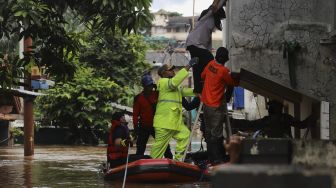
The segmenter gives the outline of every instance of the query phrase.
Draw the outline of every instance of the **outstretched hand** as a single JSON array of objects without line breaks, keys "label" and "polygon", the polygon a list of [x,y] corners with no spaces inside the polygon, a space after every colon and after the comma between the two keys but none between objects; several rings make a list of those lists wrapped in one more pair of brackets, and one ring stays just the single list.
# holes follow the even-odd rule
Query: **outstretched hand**
[{"label": "outstretched hand", "polygon": [[197,57],[195,57],[191,59],[188,64],[191,68],[192,67],[197,64],[198,64],[199,60],[199,58]]},{"label": "outstretched hand", "polygon": [[212,4],[213,8],[214,6],[216,11],[223,7],[224,5],[225,7],[228,0],[214,0]]},{"label": "outstretched hand", "polygon": [[120,141],[120,145],[124,147],[129,147],[127,146],[133,147],[133,141],[130,139],[124,139]]}]

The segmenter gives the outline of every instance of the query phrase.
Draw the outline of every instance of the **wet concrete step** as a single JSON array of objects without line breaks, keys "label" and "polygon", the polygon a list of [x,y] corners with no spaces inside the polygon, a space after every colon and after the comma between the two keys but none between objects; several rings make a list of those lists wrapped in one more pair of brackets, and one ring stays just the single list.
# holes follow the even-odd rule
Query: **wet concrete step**
[{"label": "wet concrete step", "polygon": [[212,185],[213,188],[247,188],[298,188],[302,187],[307,188],[332,188],[332,181],[330,171],[324,169],[312,168],[307,168],[296,166],[282,165],[284,166],[258,165],[225,165],[215,170],[211,179]]},{"label": "wet concrete step", "polygon": [[242,151],[240,157],[240,163],[245,164],[290,164],[292,160],[293,146],[291,139],[245,139],[242,143]]}]

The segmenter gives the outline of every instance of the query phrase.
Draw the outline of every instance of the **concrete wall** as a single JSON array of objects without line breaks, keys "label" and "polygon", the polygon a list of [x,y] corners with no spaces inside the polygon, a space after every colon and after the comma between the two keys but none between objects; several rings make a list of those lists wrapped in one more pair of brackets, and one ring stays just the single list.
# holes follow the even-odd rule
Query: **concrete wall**
[{"label": "concrete wall", "polygon": [[292,163],[295,165],[301,165],[313,167],[320,167],[330,171],[332,175],[333,179],[333,188],[336,188],[336,162],[335,164],[336,156],[336,143],[331,141],[327,141],[305,140],[294,140],[293,143],[293,158]]},{"label": "concrete wall", "polygon": [[241,67],[285,86],[291,88],[289,76],[288,60],[283,58],[284,42],[290,42],[297,41],[302,48],[298,53],[295,67],[297,85],[294,89],[308,96],[316,98],[321,101],[330,101],[330,137],[336,139],[336,93],[334,88],[336,87],[336,65],[335,61],[336,57],[336,44],[320,44],[320,39],[329,37],[329,33],[335,30],[335,10],[336,4],[335,0],[238,0],[236,1],[230,1],[229,34],[230,34],[229,45],[231,56],[231,66],[234,71],[238,71]]},{"label": "concrete wall", "polygon": [[265,98],[259,95],[255,96],[253,92],[246,90],[245,91],[244,99],[245,103],[245,108],[244,110],[246,114],[246,119],[251,120],[259,119],[264,117],[264,116],[268,115],[268,113],[266,109]]},{"label": "concrete wall", "polygon": [[162,13],[162,14],[158,12],[159,13],[154,13],[154,19],[152,23],[155,26],[167,26],[167,24],[168,14],[164,13]]}]

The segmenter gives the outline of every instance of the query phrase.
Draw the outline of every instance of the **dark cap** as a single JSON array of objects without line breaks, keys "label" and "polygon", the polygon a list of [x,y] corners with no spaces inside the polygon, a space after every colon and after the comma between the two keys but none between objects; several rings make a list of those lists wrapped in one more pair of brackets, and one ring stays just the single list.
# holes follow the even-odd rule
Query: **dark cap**
[{"label": "dark cap", "polygon": [[146,74],[142,76],[141,82],[143,86],[147,86],[152,85],[154,84],[154,80],[152,78],[150,74]]},{"label": "dark cap", "polygon": [[169,70],[173,70],[175,67],[176,66],[172,65],[165,64],[161,66],[158,70],[158,75],[162,77],[162,73],[165,71]]},{"label": "dark cap", "polygon": [[283,104],[280,102],[276,100],[271,100],[267,102],[267,105],[270,106],[283,107]]},{"label": "dark cap", "polygon": [[282,112],[283,108],[283,104],[280,102],[276,100],[269,100],[271,101],[267,102],[267,105],[269,114],[277,114]]},{"label": "dark cap", "polygon": [[228,50],[224,47],[221,47],[217,49],[215,59],[218,60],[221,58],[225,59],[226,60],[230,59],[229,58],[229,54]]},{"label": "dark cap", "polygon": [[118,120],[116,121],[120,120],[121,117],[125,115],[125,113],[123,112],[115,112],[112,116],[112,120]]}]

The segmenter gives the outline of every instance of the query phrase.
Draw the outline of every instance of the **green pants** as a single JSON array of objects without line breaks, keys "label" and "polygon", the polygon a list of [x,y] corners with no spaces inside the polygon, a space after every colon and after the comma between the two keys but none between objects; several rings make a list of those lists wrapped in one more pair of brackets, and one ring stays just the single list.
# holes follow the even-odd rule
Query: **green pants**
[{"label": "green pants", "polygon": [[189,141],[190,132],[189,129],[185,126],[184,125],[180,131],[179,131],[162,128],[155,128],[155,141],[152,147],[151,152],[151,157],[154,158],[163,158],[165,152],[171,138],[175,139],[177,143],[176,144],[175,154],[174,159],[177,160],[182,160],[183,155],[188,145]]}]

